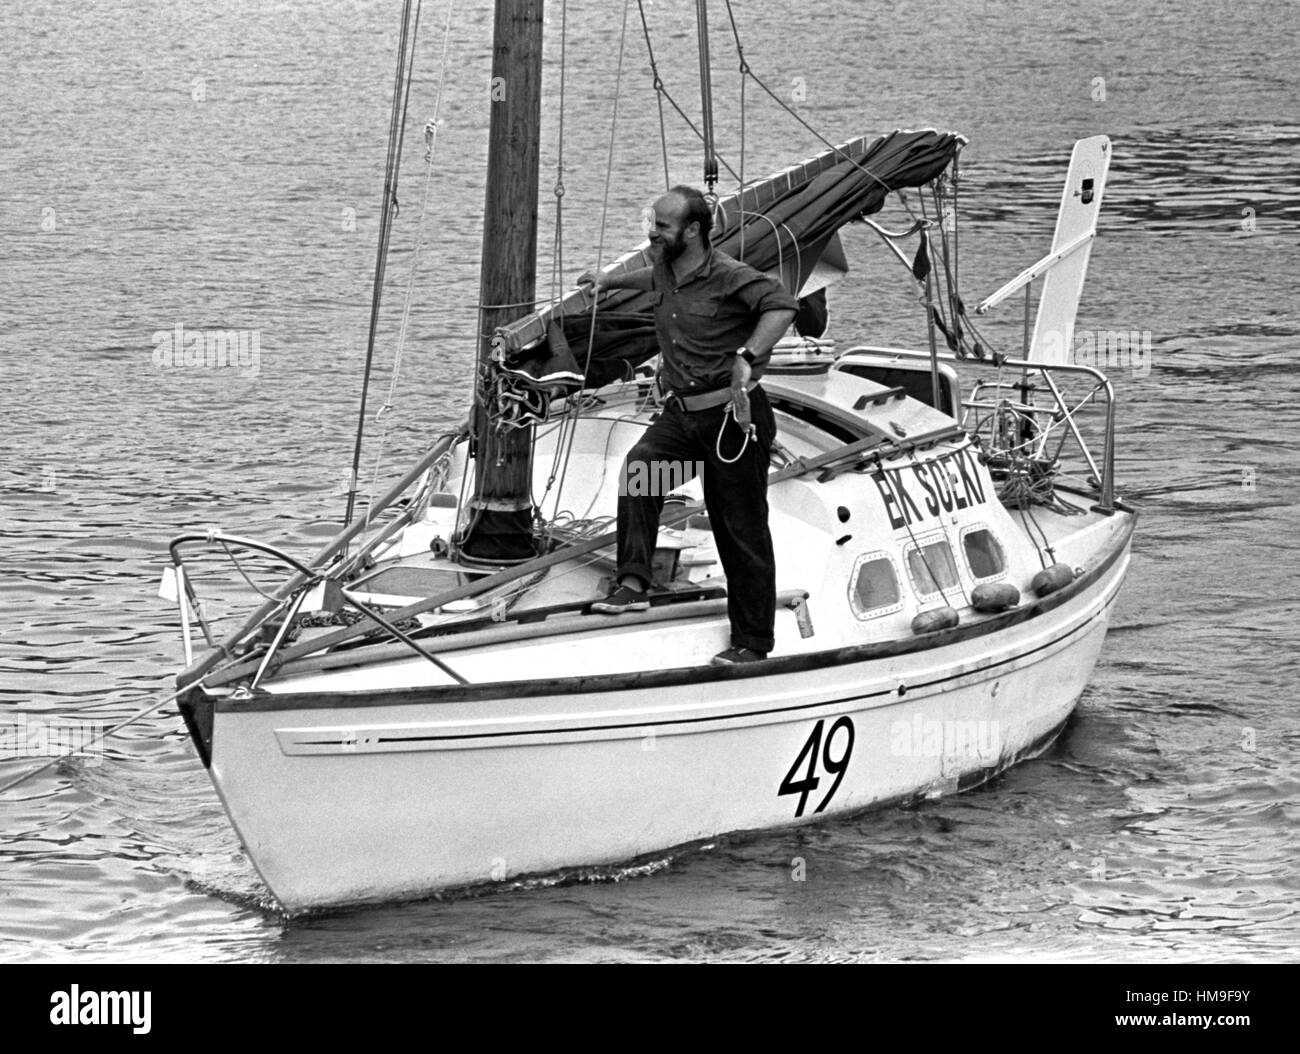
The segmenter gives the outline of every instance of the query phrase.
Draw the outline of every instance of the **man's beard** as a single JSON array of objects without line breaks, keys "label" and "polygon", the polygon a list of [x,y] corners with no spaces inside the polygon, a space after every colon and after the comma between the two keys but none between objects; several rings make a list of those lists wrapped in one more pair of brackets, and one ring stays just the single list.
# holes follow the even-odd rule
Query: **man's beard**
[{"label": "man's beard", "polygon": [[687,246],[683,236],[680,232],[672,238],[661,238],[659,243],[664,262],[670,264],[683,254]]}]

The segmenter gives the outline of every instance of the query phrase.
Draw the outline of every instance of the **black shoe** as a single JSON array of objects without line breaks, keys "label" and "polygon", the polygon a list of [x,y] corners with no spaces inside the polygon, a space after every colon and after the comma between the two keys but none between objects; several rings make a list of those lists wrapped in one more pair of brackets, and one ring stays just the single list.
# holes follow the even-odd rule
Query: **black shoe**
[{"label": "black shoe", "polygon": [[754,662],[764,660],[767,656],[763,653],[747,648],[737,648],[733,647],[713,657],[711,663],[717,665],[725,665]]},{"label": "black shoe", "polygon": [[616,588],[603,600],[594,602],[591,606],[592,612],[615,615],[631,612],[648,610],[650,606],[647,594],[643,591],[624,585]]}]

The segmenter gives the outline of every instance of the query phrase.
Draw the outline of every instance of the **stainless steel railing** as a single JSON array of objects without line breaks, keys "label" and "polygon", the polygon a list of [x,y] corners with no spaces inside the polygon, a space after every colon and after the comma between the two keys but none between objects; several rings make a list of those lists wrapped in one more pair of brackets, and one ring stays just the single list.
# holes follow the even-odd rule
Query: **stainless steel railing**
[{"label": "stainless steel railing", "polygon": [[[1037,427],[1034,439],[1040,454],[1046,451],[1049,441],[1064,430],[1058,458],[1067,440],[1071,440],[1093,476],[1089,482],[1098,492],[1097,508],[1108,513],[1115,508],[1114,445],[1116,402],[1113,386],[1100,369],[1080,364],[1053,364],[1018,358],[957,356],[950,352],[938,352],[937,360],[955,367],[1017,373],[1019,378],[1012,381],[1001,379],[977,382],[962,402],[963,425],[977,433],[983,422],[970,423],[973,414],[987,413],[993,415],[1007,408],[1021,415],[1032,415]],[[895,360],[931,363],[931,353],[906,349],[860,346],[845,351],[845,358],[858,352],[868,355],[876,362]],[[1079,424],[1080,415],[1101,396],[1106,404],[1099,451],[1085,436]],[[1071,398],[1057,379],[1084,377],[1093,382],[1085,393]],[[1049,392],[1052,402],[1038,406],[1027,401],[1029,390]],[[1044,387],[1029,384],[1029,377],[1041,377]],[[1007,393],[1020,395],[1019,401],[1008,397]],[[992,455],[998,450],[985,450]]]}]

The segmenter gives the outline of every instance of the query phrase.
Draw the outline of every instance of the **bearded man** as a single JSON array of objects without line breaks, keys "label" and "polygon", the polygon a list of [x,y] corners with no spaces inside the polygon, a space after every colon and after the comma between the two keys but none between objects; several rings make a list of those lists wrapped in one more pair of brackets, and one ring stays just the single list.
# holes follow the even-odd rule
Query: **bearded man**
[{"label": "bearded man", "polygon": [[[661,465],[687,466],[689,479],[695,465],[703,465],[702,487],[709,520],[726,579],[732,646],[712,659],[718,665],[763,660],[774,647],[775,564],[769,527],[766,490],[771,446],[777,430],[772,409],[759,382],[774,347],[794,319],[798,303],[777,280],[711,247],[712,213],[702,192],[679,185],[655,201],[649,235],[653,266],[619,275],[583,275],[578,282],[601,288],[632,288],[652,292],[665,408],[627,455],[622,477],[662,478]],[[619,487],[616,587],[591,610],[611,615],[648,609],[652,559],[665,495],[652,488]]]}]

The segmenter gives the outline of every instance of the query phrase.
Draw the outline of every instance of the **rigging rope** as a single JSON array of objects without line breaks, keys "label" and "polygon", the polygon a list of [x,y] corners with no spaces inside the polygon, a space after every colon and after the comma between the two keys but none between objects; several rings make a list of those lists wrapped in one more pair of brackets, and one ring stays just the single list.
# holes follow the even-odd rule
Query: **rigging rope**
[{"label": "rigging rope", "polygon": [[153,713],[176,699],[192,686],[186,685],[160,700],[92,738],[77,749],[68,753],[59,755],[5,783],[0,786],[1,794],[46,771],[64,760],[85,753],[89,748],[97,745],[119,731]]},{"label": "rigging rope", "polygon": [[745,245],[746,225],[744,205],[746,138],[746,119],[747,115],[746,94],[746,84],[751,72],[741,45],[732,7],[728,3],[727,10],[735,43],[739,65],[740,81],[739,119],[740,123],[739,191],[738,198],[740,243],[739,248],[739,258],[742,262],[745,257]]},{"label": "rigging rope", "polygon": [[[664,86],[656,65],[647,22],[644,13],[643,0],[637,1],[656,91],[662,98],[666,99],[683,121],[697,137],[703,141],[704,135]],[[662,120],[662,99],[660,103],[661,127],[661,139],[663,143],[666,188],[670,184],[668,173],[666,138]],[[722,155],[715,153],[715,160],[735,178],[739,178],[736,172]]]},{"label": "rigging rope", "polygon": [[[656,59],[643,0],[636,0],[656,96],[665,186],[671,182],[663,104],[665,97],[687,125],[704,144],[706,160],[705,177],[711,194],[717,179],[717,156],[713,136],[712,103],[707,23],[704,0],[697,0],[703,128],[698,129],[666,89]],[[820,141],[890,193],[896,190],[866,165],[840,149],[784,101],[753,70],[746,59],[732,2],[726,0],[728,18],[738,57],[740,77],[740,173],[718,157],[740,184],[741,252],[743,256],[746,219],[743,196],[746,147],[747,81],[750,77],[774,101]],[[939,249],[946,287],[927,299],[932,327],[937,322],[949,342],[962,349],[964,333],[958,317],[965,319],[955,280],[956,267],[950,262],[948,238],[942,222],[938,247],[927,237],[931,250]],[[617,76],[596,269],[598,273],[603,255],[615,137],[620,99],[628,10],[625,0],[620,41]],[[578,400],[569,398],[556,440],[555,456],[545,490],[548,495],[558,475],[557,505],[570,458]],[[589,368],[594,349],[597,298],[593,299],[584,374]],[[945,214],[940,199],[941,190],[936,186],[933,190],[940,221]],[[784,250],[779,230],[777,234],[778,266],[784,262]],[[915,218],[910,204],[901,192],[897,192],[904,209]],[[562,197],[562,165],[557,173],[557,199]],[[559,232],[559,204],[557,200],[557,259],[560,251]],[[564,73],[562,43],[561,94],[563,100]],[[923,191],[920,205],[925,215],[925,204]],[[946,299],[951,315],[944,311]],[[955,256],[955,237],[951,250]],[[564,119],[562,101],[560,120]]]},{"label": "rigging rope", "polygon": [[455,0],[448,0],[439,76],[432,117],[425,124],[425,151],[426,177],[419,218],[416,225],[417,241],[412,253],[392,367],[388,394],[375,416],[375,422],[383,424],[375,457],[366,514],[368,523],[381,468],[384,449],[392,418],[385,420],[384,415],[392,411],[397,394],[403,356],[409,330],[419,259],[427,241],[426,222],[435,168],[437,137],[441,125],[440,111],[445,85],[450,37]]},{"label": "rigging rope", "polygon": [[[410,84],[414,61],[413,36],[418,27],[420,0],[415,0],[415,18],[413,27],[411,17],[413,0],[405,0],[396,68],[386,164],[384,198],[373,290],[365,367],[344,523],[351,523],[355,502],[365,424],[367,398],[372,370],[380,304],[392,221],[398,211],[397,187]],[[412,42],[407,60],[408,41]]]},{"label": "rigging rope", "polygon": [[554,187],[556,217],[552,264],[551,297],[553,301],[559,299],[563,270],[563,202],[565,187],[563,179],[564,167],[564,126],[565,112],[567,21],[567,0],[563,0],[561,7],[559,94],[556,176]]},{"label": "rigging rope", "polygon": [[[939,257],[945,278],[952,328],[948,344],[961,359],[967,356],[965,335],[962,324],[965,314],[957,283],[957,250],[956,243],[957,221],[955,192],[948,208],[944,208],[943,199],[947,196],[942,187],[948,181],[944,175],[935,181],[934,190],[941,245]],[[952,247],[949,251],[949,226],[951,226]]]},{"label": "rigging rope", "polygon": [[[740,460],[752,439],[756,441],[757,437],[757,428],[753,423],[743,424],[739,418],[745,414],[739,413],[733,401],[727,404],[715,442],[715,453],[719,461],[724,464],[733,464]],[[742,444],[734,457],[730,458],[725,457],[722,452],[722,441],[728,419],[733,420],[742,432]]]},{"label": "rigging rope", "polygon": [[[612,108],[609,143],[607,157],[595,267],[594,273],[598,275],[601,269],[608,218],[609,194],[612,178],[624,62],[628,8],[630,0],[625,0],[624,4],[616,70],[616,82]],[[588,346],[582,372],[585,378],[589,369],[594,346],[598,298],[593,291]]]},{"label": "rigging rope", "polygon": [[[925,277],[926,286],[925,299],[932,346],[933,344],[933,330],[936,325],[943,333],[950,350],[953,349],[952,331],[943,310],[943,289],[937,290],[937,295],[933,295],[931,280],[938,287],[938,279],[934,275],[934,267],[928,267]],[[934,241],[929,232],[935,227],[935,222],[930,220],[923,191],[919,196],[922,217],[921,240],[924,245],[927,260],[932,259],[937,255],[942,256],[942,239],[940,243],[940,252],[936,255]]]},{"label": "rigging rope", "polygon": [[672,186],[669,170],[663,100],[666,93],[655,59],[642,0],[638,0],[638,8],[644,35],[657,103],[665,186],[666,191]]},{"label": "rigging rope", "polygon": [[[626,46],[629,0],[624,0],[616,72],[616,79],[612,110],[595,268],[593,273],[600,274],[608,219],[609,199],[613,168]],[[572,445],[576,432],[576,420],[583,404],[580,399],[569,397],[557,434],[552,464],[541,502],[529,495],[540,522],[540,507],[554,486],[557,509],[571,459]],[[583,377],[587,376],[594,350],[598,297],[593,291],[587,351],[582,370]],[[537,420],[547,420],[550,412],[550,397],[543,395],[544,401],[535,416]],[[562,196],[562,183],[557,181],[557,239],[559,235],[558,213],[559,201]],[[563,104],[560,121],[563,126]],[[563,67],[560,80],[563,86]]]},{"label": "rigging rope", "polygon": [[784,110],[826,146],[852,163],[859,170],[874,180],[889,192],[896,190],[864,165],[844,152],[821,133],[790,106],[757,75],[743,58],[743,48],[733,10],[731,0],[725,0],[737,50],[741,56],[745,72],[754,79],[755,83]]},{"label": "rigging rope", "polygon": [[223,540],[217,541],[237,571],[252,590],[267,600],[277,600],[278,598],[258,586],[247,573],[238,559]]},{"label": "rigging rope", "polygon": [[957,292],[959,285],[959,242],[958,238],[960,228],[958,207],[959,203],[959,193],[960,173],[959,166],[961,150],[959,145],[952,161],[952,268],[951,281],[956,299],[955,310],[960,310],[964,316],[964,310]]},{"label": "rigging rope", "polygon": [[[944,587],[925,554],[924,548],[913,531],[909,518],[904,516],[904,525],[916,553],[941,600],[946,604],[948,600],[948,593],[955,590],[961,595],[965,604],[969,605],[970,601],[961,582],[960,575],[955,573],[956,582],[953,586]],[[883,458],[878,455],[875,460],[879,471],[879,478],[885,482],[891,498],[897,508],[904,508],[903,504],[888,471],[884,468]],[[951,554],[951,544],[946,528],[941,524],[943,538]],[[919,464],[914,450],[910,455],[910,462],[914,465]],[[919,602],[924,603],[921,599],[921,590],[918,583],[917,593]]]}]

